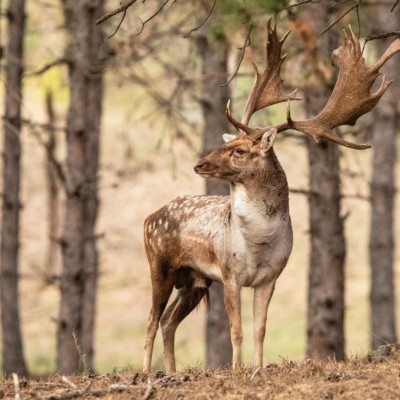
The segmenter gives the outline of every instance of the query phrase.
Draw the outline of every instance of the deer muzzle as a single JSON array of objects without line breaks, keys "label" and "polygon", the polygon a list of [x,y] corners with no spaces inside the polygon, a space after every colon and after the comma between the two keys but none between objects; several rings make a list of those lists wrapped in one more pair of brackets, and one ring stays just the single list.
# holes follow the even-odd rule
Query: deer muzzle
[{"label": "deer muzzle", "polygon": [[194,168],[194,171],[198,174],[204,173],[207,168],[208,164],[204,159],[201,159],[198,163]]}]

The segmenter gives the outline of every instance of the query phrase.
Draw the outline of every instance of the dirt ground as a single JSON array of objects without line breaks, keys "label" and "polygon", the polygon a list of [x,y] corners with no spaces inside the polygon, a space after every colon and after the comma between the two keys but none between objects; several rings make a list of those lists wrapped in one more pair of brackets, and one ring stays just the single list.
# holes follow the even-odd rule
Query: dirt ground
[{"label": "dirt ground", "polygon": [[261,370],[248,367],[233,371],[229,369],[221,370],[205,370],[199,367],[187,369],[174,375],[166,375],[160,371],[150,375],[132,370],[123,371],[102,375],[78,375],[67,377],[57,375],[36,379],[16,379],[11,377],[0,382],[0,399],[26,399],[59,400],[79,398],[84,399],[189,399],[246,399],[250,400],[263,399],[331,399],[396,400],[400,398],[400,347],[385,346],[363,358],[353,359],[346,362],[336,362],[332,361],[325,363],[313,360],[306,360],[296,363],[287,360],[279,364],[270,364]]}]

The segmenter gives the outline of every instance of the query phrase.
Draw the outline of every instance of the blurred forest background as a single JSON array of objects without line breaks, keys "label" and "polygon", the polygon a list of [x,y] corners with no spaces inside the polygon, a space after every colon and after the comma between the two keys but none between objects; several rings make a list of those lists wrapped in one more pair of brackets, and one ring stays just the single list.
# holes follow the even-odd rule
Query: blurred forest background
[{"label": "blurred forest background", "polygon": [[[141,364],[146,323],[151,299],[151,283],[142,238],[142,228],[145,217],[179,195],[205,193],[205,182],[192,172],[198,158],[221,143],[221,134],[228,128],[224,111],[227,98],[232,98],[234,110],[241,111],[253,79],[252,62],[263,65],[267,18],[279,9],[278,31],[293,30],[285,48],[289,54],[283,68],[286,93],[297,87],[307,106],[293,103],[293,115],[307,116],[316,107],[308,97],[321,99],[332,90],[335,74],[329,60],[332,50],[338,46],[340,29],[351,23],[362,44],[368,39],[364,52],[368,65],[374,63],[399,33],[400,11],[396,1],[287,1],[225,0],[183,1],[124,1],[127,7],[96,26],[96,19],[121,6],[118,1],[84,0],[2,0],[0,28],[3,132],[2,152],[9,167],[21,151],[21,168],[8,171],[2,163],[2,248],[1,269],[2,354],[4,371],[38,375],[56,371],[74,372],[78,366],[104,372]],[[373,143],[373,149],[361,151],[344,148],[336,150],[337,171],[329,164],[334,187],[320,192],[311,172],[319,162],[309,154],[314,143],[296,134],[278,138],[275,148],[292,190],[290,206],[295,238],[293,252],[279,281],[270,308],[266,338],[266,361],[297,360],[313,354],[312,336],[315,330],[328,337],[334,331],[345,313],[343,335],[329,339],[324,356],[350,357],[387,342],[396,342],[396,306],[394,292],[400,281],[397,241],[400,227],[395,198],[399,164],[395,162],[399,124],[398,96],[400,85],[398,77],[399,59],[395,56],[383,69],[389,79],[395,79],[375,111],[360,119],[356,126],[340,132],[353,141]],[[206,310],[202,304],[178,329],[176,346],[178,367],[206,363]],[[244,362],[252,363],[252,316],[251,289],[243,290]],[[327,262],[334,262],[335,277],[320,266],[320,279],[330,281],[318,289],[330,293],[330,284],[336,279],[334,300],[312,301],[322,295],[310,295],[315,279],[310,271]],[[327,225],[344,232],[342,244],[333,249],[332,261],[317,258],[312,246],[322,246],[322,254],[328,254],[333,241],[311,238]],[[25,17],[23,61],[12,53],[13,24],[20,9]],[[278,105],[258,114],[252,124],[268,125],[286,120],[286,105]],[[314,219],[310,212],[332,194],[338,226],[331,225],[331,219]],[[153,367],[163,369],[161,340],[158,336]],[[22,72],[22,91],[9,86],[15,72]],[[337,315],[311,321],[319,306]],[[6,215],[12,210],[18,242],[6,239],[14,232]],[[210,185],[207,193],[226,189]],[[9,290],[18,286],[19,300]],[[21,118],[18,122],[18,102],[21,108]],[[345,307],[340,304],[344,293]]]}]

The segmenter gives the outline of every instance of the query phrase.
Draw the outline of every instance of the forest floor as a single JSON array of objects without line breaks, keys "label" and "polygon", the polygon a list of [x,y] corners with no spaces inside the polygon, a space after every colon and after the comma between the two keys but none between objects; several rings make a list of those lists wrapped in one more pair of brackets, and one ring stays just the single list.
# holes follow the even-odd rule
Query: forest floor
[{"label": "forest floor", "polygon": [[0,382],[0,399],[22,399],[63,400],[76,398],[87,399],[190,399],[308,399],[329,399],[398,400],[400,396],[400,351],[398,346],[383,346],[378,350],[363,358],[357,358],[343,362],[332,361],[324,363],[313,360],[305,360],[300,362],[284,361],[280,364],[269,364],[264,369],[242,368],[234,371],[230,369],[218,370],[205,370],[199,367],[189,368],[177,374],[169,375],[159,372],[150,375],[132,370],[123,371],[101,375],[75,375],[68,378],[58,375],[37,379],[20,379],[16,385],[16,379],[8,378]]}]

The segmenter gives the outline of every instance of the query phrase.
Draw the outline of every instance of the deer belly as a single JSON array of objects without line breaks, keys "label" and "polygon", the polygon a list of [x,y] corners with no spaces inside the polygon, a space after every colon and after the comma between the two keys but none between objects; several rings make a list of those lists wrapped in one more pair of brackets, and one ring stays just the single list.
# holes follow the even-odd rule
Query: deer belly
[{"label": "deer belly", "polygon": [[203,260],[190,260],[192,261],[187,261],[182,264],[190,268],[199,273],[201,277],[209,279],[213,281],[222,282],[222,275],[220,266],[217,264],[204,262]]},{"label": "deer belly", "polygon": [[221,269],[219,265],[209,265],[205,267],[207,268],[203,268],[203,274],[208,278],[214,281],[221,282],[222,282],[222,276]]}]

